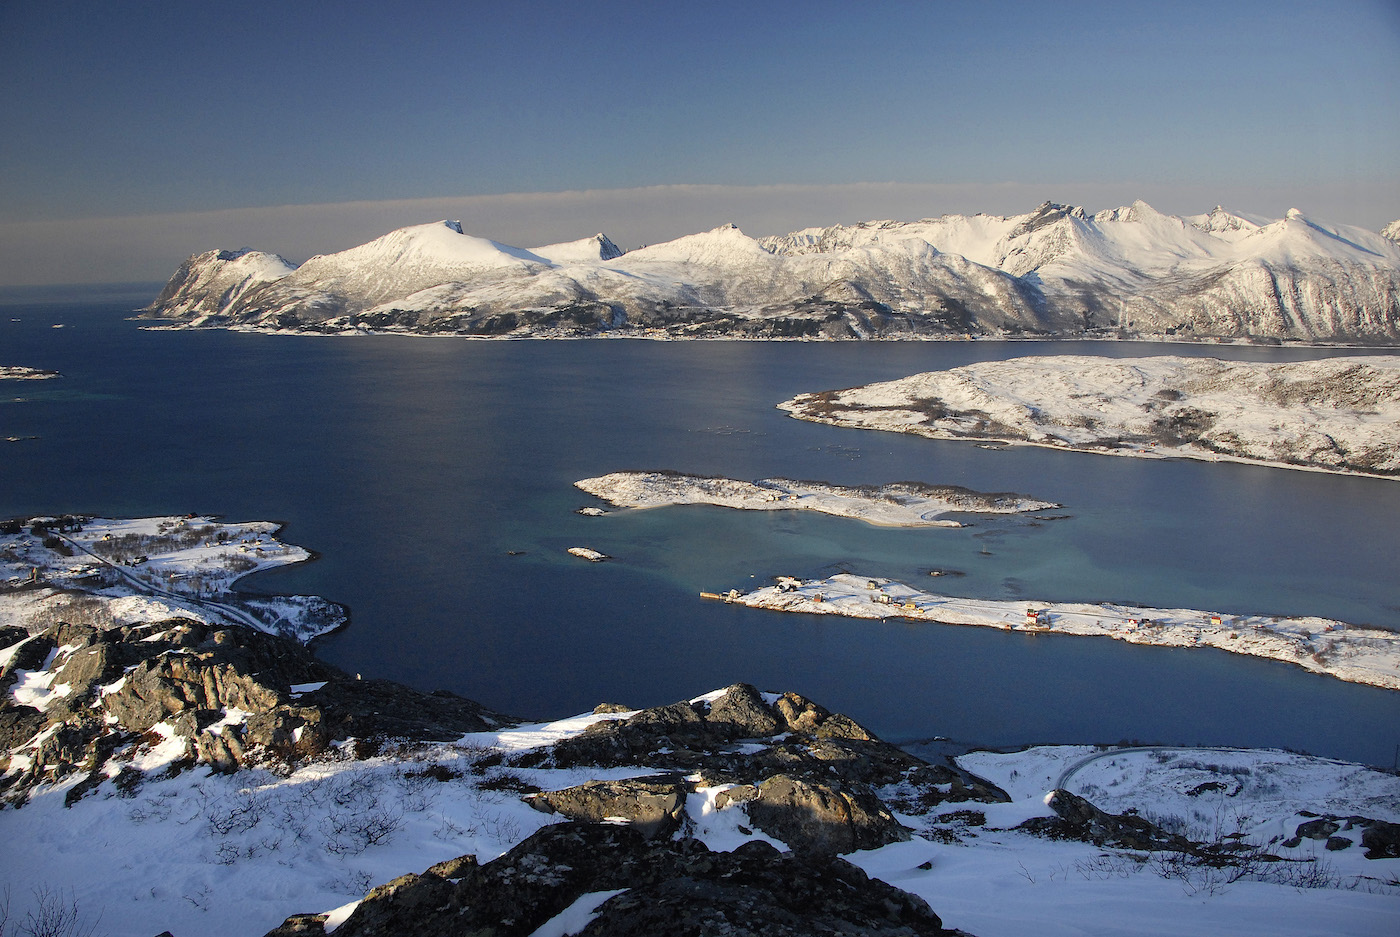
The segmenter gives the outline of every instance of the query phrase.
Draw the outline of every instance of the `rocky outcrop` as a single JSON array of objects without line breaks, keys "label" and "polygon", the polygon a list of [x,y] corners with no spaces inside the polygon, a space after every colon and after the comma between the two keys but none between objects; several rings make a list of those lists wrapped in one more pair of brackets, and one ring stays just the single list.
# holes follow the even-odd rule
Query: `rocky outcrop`
[{"label": "rocky outcrop", "polygon": [[[810,937],[814,935],[953,935],[923,900],[872,878],[842,859],[818,854],[784,853],[758,840],[730,852],[713,852],[696,839],[647,838],[634,828],[605,824],[565,823],[546,827],[496,860],[479,866],[469,857],[435,866],[420,875],[406,875],[370,892],[349,917],[335,929],[337,937],[446,933],[501,937],[532,934],[553,917],[586,900],[595,909],[587,925],[571,932],[583,937],[648,937],[659,934],[681,937],[722,934],[744,937]],[[267,936],[323,935],[325,915],[296,915]]]},{"label": "rocky outcrop", "polygon": [[76,797],[107,776],[106,762],[120,747],[128,758],[140,747],[184,741],[182,761],[230,770],[250,761],[293,763],[324,753],[333,743],[355,739],[361,751],[371,751],[381,737],[447,741],[468,732],[497,727],[509,719],[468,700],[443,692],[427,694],[387,681],[361,681],[317,660],[303,646],[289,639],[237,627],[221,628],[189,620],[177,619],[109,630],[63,623],[24,640],[0,675],[0,686],[9,691],[20,673],[42,674],[50,689],[41,706],[18,704],[7,691],[0,713],[0,790],[9,802],[21,802],[35,782],[58,780],[76,772],[87,772],[90,781],[73,789]]},{"label": "rocky outcrop", "polygon": [[757,785],[744,785],[726,792],[716,802],[745,802],[748,816],[755,827],[797,850],[837,854],[875,848],[910,839],[910,832],[896,820],[892,813],[873,791],[863,784],[808,780],[781,774],[769,778]]},{"label": "rocky outcrop", "polygon": [[711,701],[681,702],[636,712],[626,718],[598,722],[582,733],[515,761],[521,766],[645,768],[666,774],[624,781],[595,782],[531,797],[533,806],[577,819],[615,819],[635,824],[653,836],[681,831],[685,796],[716,787],[715,808],[744,810],[747,823],[796,850],[837,853],[874,848],[909,838],[909,831],[896,819],[885,798],[911,813],[925,813],[944,801],[1007,799],[1005,794],[948,766],[931,765],[881,740],[854,721],[794,693],[764,696],[751,686],[736,683]]},{"label": "rocky outcrop", "polygon": [[645,837],[668,836],[680,829],[685,813],[686,798],[694,787],[677,775],[610,781],[593,781],[563,790],[530,795],[526,800],[535,808],[551,813],[557,813],[570,819],[598,822],[613,820],[625,821]]},{"label": "rocky outcrop", "polygon": [[1059,788],[1046,795],[1046,803],[1057,815],[1051,818],[1033,818],[1022,825],[1024,829],[1053,838],[1081,840],[1099,845],[1146,851],[1165,850],[1190,853],[1198,847],[1181,835],[1168,833],[1146,819],[1131,813],[1119,815],[1106,813],[1082,797]]}]

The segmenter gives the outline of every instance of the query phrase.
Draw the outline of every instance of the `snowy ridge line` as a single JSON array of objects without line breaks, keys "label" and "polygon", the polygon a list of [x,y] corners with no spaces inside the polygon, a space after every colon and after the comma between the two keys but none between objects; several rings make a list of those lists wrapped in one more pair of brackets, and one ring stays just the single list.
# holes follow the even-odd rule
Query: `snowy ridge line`
[{"label": "snowy ridge line", "polygon": [[1165,215],[1140,202],[1095,214],[1050,202],[1016,216],[954,215],[914,222],[877,221],[754,240],[732,224],[624,253],[604,235],[526,250],[467,234],[459,222],[442,221],[403,228],[348,250],[314,257],[297,267],[271,253],[211,251],[189,257],[143,314],[187,327],[240,327],[269,332],[447,334],[505,338],[601,336],[838,340],[997,337],[1153,338],[1204,341],[1252,340],[1379,344],[1400,343],[1400,244],[1381,234],[1309,219],[1294,209],[1278,220],[1240,216],[1222,208],[1188,218]]},{"label": "snowy ridge line", "polygon": [[1054,603],[964,598],[922,591],[895,580],[844,573],[806,581],[781,576],[777,584],[745,594],[731,592],[724,598],[729,602],[768,610],[872,619],[903,619],[944,624],[986,626],[1010,631],[1108,637],[1136,644],[1170,647],[1212,647],[1229,652],[1281,661],[1350,682],[1400,690],[1400,634],[1316,617],[1294,618],[1214,614],[1200,610],[1151,608],[1109,603]]},{"label": "snowy ridge line", "polygon": [[619,472],[575,482],[575,486],[613,505],[628,508],[648,508],[685,504],[705,504],[744,510],[808,510],[861,520],[874,525],[921,527],[963,527],[960,522],[943,517],[952,512],[1019,513],[1055,508],[1061,505],[1009,493],[986,494],[957,486],[935,486],[912,482],[899,482],[876,486],[838,486],[823,482],[770,478],[749,482],[726,478],[660,471],[656,472]]},{"label": "snowy ridge line", "polygon": [[107,627],[163,617],[184,617],[213,624],[226,623],[290,637],[303,643],[342,626],[347,618],[343,607],[318,596],[243,596],[234,591],[235,583],[254,572],[315,559],[313,552],[277,539],[281,524],[264,521],[233,523],[196,515],[119,519],[67,515],[12,522],[0,534],[0,623],[27,627],[63,617]]},{"label": "snowy ridge line", "polygon": [[1400,478],[1400,356],[1378,355],[1280,363],[1178,357],[1110,358],[1083,356],[1037,356],[985,362],[846,389],[801,394],[777,405],[797,419],[853,428],[894,431],[940,439],[979,440],[1005,444],[1041,446],[1110,455],[1226,461],[1383,478]]}]

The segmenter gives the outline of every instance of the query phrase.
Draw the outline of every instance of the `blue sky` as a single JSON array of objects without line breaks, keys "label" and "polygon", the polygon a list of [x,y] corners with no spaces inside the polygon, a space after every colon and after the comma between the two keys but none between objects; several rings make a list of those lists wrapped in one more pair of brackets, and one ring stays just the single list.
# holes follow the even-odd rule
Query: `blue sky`
[{"label": "blue sky", "polygon": [[1176,3],[591,3],[163,3],[0,0],[0,272],[0,283],[51,282],[69,277],[161,278],[189,252],[248,242],[299,260],[456,210],[474,233],[522,244],[571,239],[603,229],[627,246],[735,220],[756,236],[806,224],[969,211],[1020,212],[1047,198],[1097,209],[1143,197],[1166,212],[1197,213],[1217,204],[1276,217],[1292,206],[1327,220],[1376,228],[1400,216],[1400,3],[1390,0]]}]

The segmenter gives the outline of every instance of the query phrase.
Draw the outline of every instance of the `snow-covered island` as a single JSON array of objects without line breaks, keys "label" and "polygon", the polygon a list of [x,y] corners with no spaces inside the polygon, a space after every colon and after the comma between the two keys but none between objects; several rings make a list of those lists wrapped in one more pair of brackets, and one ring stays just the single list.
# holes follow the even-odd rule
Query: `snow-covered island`
[{"label": "snow-covered island", "polygon": [[364,244],[294,264],[273,253],[211,250],[188,258],[142,315],[171,325],[328,334],[406,333],[518,338],[600,336],[814,340],[998,337],[1155,338],[1202,341],[1248,340],[1394,344],[1400,341],[1400,244],[1385,234],[1325,222],[1292,210],[1277,220],[1215,209],[1200,215],[1171,216],[1141,202],[1097,212],[1049,202],[1018,216],[949,215],[918,221],[872,221],[752,239],[732,224],[625,252],[604,235],[526,249],[469,234],[458,221],[433,222],[395,230]]},{"label": "snow-covered island", "polygon": [[910,481],[863,487],[838,486],[822,482],[771,478],[750,482],[714,476],[699,476],[667,471],[619,472],[575,482],[576,487],[618,507],[645,508],[684,504],[706,504],[746,510],[810,510],[887,526],[935,527],[961,527],[959,522],[944,516],[953,513],[1021,513],[1055,508],[1061,505],[1009,493],[983,493],[956,486],[934,486]]},{"label": "snow-covered island", "polygon": [[34,368],[26,366],[0,366],[0,380],[39,380],[56,378],[60,376],[59,372],[55,370]]},{"label": "snow-covered island", "polygon": [[1225,459],[1277,466],[1400,478],[1400,356],[1342,357],[1290,363],[1231,361],[1171,356],[1129,359],[1076,356],[1047,356],[985,362],[847,389],[802,394],[778,405],[798,419],[856,428],[896,431],[938,438],[1039,445],[1116,455]]},{"label": "snow-covered island", "polygon": [[769,610],[873,619],[897,618],[945,624],[983,626],[1022,632],[1107,637],[1138,644],[1174,647],[1213,647],[1230,652],[1282,661],[1343,680],[1400,690],[1400,633],[1313,617],[1292,618],[1251,615],[1223,615],[1201,610],[1151,608],[1108,603],[1098,604],[964,598],[923,591],[890,579],[842,573],[827,578],[807,581],[781,576],[776,584],[744,594],[732,591],[723,597],[726,601]]},{"label": "snow-covered island", "polygon": [[252,596],[237,593],[233,587],[239,579],[257,571],[312,559],[310,551],[278,540],[279,524],[268,522],[229,523],[209,517],[181,516],[117,519],[71,516],[13,520],[0,527],[0,624],[32,628],[45,622],[76,621],[107,627],[162,617],[181,617],[212,624],[235,624],[304,641],[342,626],[347,618],[342,607],[317,596]]}]

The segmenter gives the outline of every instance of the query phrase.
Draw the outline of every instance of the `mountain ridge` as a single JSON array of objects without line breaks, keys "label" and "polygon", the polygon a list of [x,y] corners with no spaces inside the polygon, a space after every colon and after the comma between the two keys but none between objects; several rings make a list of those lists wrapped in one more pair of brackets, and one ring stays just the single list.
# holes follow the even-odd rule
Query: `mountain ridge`
[{"label": "mountain ridge", "polygon": [[443,221],[402,228],[346,251],[314,257],[298,267],[259,252],[208,252],[188,258],[143,316],[183,325],[317,332],[380,331],[512,337],[635,335],[681,338],[822,339],[988,337],[1166,337],[1189,340],[1295,341],[1372,344],[1400,343],[1400,246],[1390,225],[1383,234],[1319,221],[1291,208],[1280,220],[1235,213],[1218,205],[1206,214],[1174,217],[1141,202],[1097,212],[1047,201],[1024,215],[947,215],[910,222],[870,221],[752,239],[733,224],[624,252],[604,234],[527,250],[465,233],[459,222]]}]

